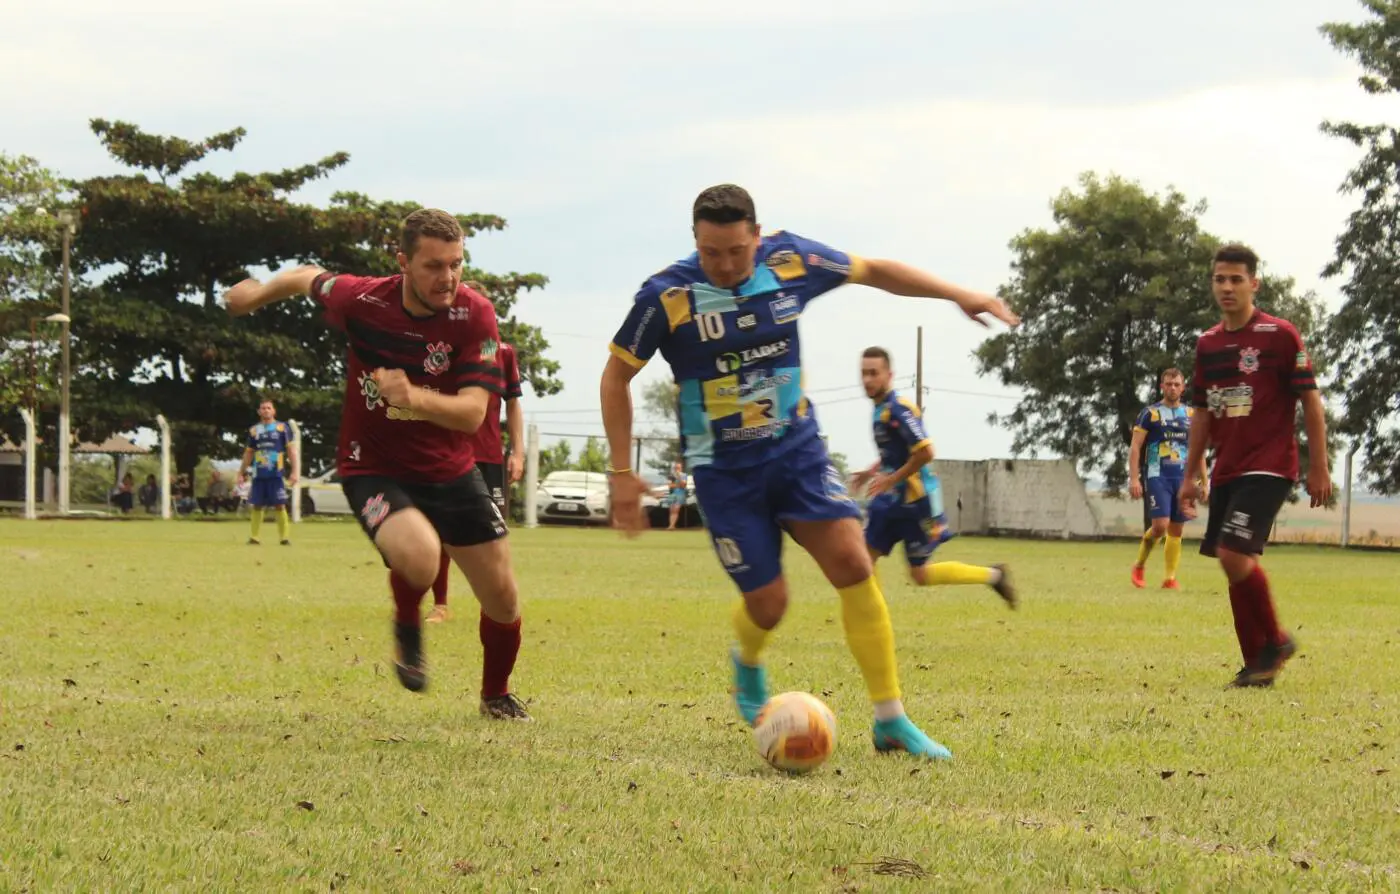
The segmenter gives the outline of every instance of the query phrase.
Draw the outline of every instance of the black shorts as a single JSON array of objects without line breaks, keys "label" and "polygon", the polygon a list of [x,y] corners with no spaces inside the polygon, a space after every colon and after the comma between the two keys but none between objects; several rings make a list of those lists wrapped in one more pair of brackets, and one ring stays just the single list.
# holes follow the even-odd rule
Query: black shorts
[{"label": "black shorts", "polygon": [[503,515],[506,509],[505,486],[505,470],[503,464],[497,463],[478,462],[476,467],[480,470],[489,494]]},{"label": "black shorts", "polygon": [[490,497],[480,471],[474,468],[465,475],[447,482],[429,484],[402,481],[380,476],[353,476],[342,480],[342,489],[363,530],[373,541],[380,526],[392,513],[414,507],[424,514],[445,546],[474,546],[506,537],[507,529],[499,509]]},{"label": "black shorts", "polygon": [[1241,554],[1254,555],[1262,554],[1278,512],[1294,487],[1294,481],[1273,475],[1254,474],[1238,477],[1213,488],[1210,494],[1207,524],[1200,549],[1200,554],[1215,557],[1219,546]]}]

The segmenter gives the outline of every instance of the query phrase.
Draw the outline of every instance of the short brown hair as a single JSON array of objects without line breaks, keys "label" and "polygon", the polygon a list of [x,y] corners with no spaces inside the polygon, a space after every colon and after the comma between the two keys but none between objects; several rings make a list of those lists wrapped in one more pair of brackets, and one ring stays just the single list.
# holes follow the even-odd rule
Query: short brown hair
[{"label": "short brown hair", "polygon": [[422,208],[411,213],[402,222],[399,240],[399,250],[411,258],[416,250],[420,238],[425,237],[460,243],[464,240],[464,231],[455,217],[444,211],[437,209]]},{"label": "short brown hair", "polygon": [[1259,259],[1256,253],[1249,247],[1239,243],[1229,243],[1219,247],[1215,253],[1212,266],[1220,263],[1243,264],[1252,278],[1257,274]]},{"label": "short brown hair", "polygon": [[1163,371],[1160,377],[1160,381],[1164,381],[1170,378],[1182,378],[1184,382],[1184,375],[1181,370],[1174,367],[1170,367]]},{"label": "short brown hair", "polygon": [[865,349],[861,358],[880,359],[884,361],[887,367],[891,366],[891,360],[890,355],[886,349],[878,346],[872,346]]},{"label": "short brown hair", "polygon": [[745,221],[753,225],[757,223],[755,205],[749,193],[741,187],[733,184],[720,184],[706,189],[698,195],[693,205],[692,218],[693,225],[703,221],[721,225]]}]

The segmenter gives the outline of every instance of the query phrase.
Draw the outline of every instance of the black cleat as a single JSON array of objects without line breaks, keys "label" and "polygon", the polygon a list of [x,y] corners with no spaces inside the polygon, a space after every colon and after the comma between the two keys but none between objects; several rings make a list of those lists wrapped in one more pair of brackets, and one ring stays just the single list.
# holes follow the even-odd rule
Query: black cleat
[{"label": "black cleat", "polygon": [[995,592],[1000,596],[1010,609],[1015,610],[1018,606],[1018,597],[1015,589],[1010,580],[1008,567],[1004,564],[996,564],[991,567],[998,570],[1000,574],[998,581],[991,585]]},{"label": "black cleat", "polygon": [[284,539],[280,541],[280,545],[285,546],[290,546],[292,542],[288,539]]},{"label": "black cleat", "polygon": [[1297,642],[1290,636],[1285,634],[1284,641],[1278,645],[1266,644],[1256,657],[1256,666],[1251,670],[1252,678],[1262,685],[1271,685],[1285,663],[1297,653]]},{"label": "black cleat", "polygon": [[1248,667],[1242,667],[1226,688],[1268,688],[1273,686],[1273,679],[1261,680],[1256,679],[1252,670]]},{"label": "black cleat", "polygon": [[480,706],[480,713],[492,719],[529,721],[533,720],[527,711],[523,702],[512,692],[501,696],[489,699],[482,699]]},{"label": "black cleat", "polygon": [[397,647],[395,667],[400,683],[407,689],[414,692],[420,692],[426,689],[428,683],[424,665],[421,628],[395,622],[394,630]]},{"label": "black cleat", "polygon": [[250,537],[247,542],[248,545],[260,545],[260,541],[258,539]]}]

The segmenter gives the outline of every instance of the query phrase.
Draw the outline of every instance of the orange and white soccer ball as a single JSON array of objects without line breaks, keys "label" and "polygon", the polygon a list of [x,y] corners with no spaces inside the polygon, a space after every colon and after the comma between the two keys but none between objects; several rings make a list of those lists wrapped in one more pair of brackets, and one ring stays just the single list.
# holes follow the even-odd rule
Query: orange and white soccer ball
[{"label": "orange and white soccer ball", "polygon": [[833,713],[823,701],[808,693],[793,691],[772,696],[760,711],[753,729],[759,753],[774,768],[791,773],[806,773],[822,765],[832,754],[836,745],[837,724]]}]

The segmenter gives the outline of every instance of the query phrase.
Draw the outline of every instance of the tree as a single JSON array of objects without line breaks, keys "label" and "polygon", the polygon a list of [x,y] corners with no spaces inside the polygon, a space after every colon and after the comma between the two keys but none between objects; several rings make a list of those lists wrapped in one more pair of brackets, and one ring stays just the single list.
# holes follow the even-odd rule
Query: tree
[{"label": "tree", "polygon": [[584,448],[573,468],[577,470],[601,473],[605,472],[608,462],[608,458],[602,442],[599,438],[591,436],[586,439]]},{"label": "tree", "polygon": [[[236,455],[260,394],[272,394],[283,417],[301,421],[308,468],[329,462],[334,452],[344,374],[344,337],[323,325],[311,300],[286,302],[233,322],[217,300],[223,290],[256,268],[303,262],[373,275],[396,271],[393,250],[400,219],[418,206],[408,202],[377,202],[357,193],[336,193],[325,209],[291,199],[307,183],[333,174],[350,160],[343,152],[288,170],[223,177],[190,169],[216,151],[232,151],[246,134],[240,127],[196,142],[145,133],[134,125],[97,119],[90,126],[112,157],[131,171],[73,183],[82,212],[74,260],[85,275],[86,287],[75,295],[75,423],[81,437],[98,438],[146,424],[159,412],[173,422],[176,469],[189,475],[201,455],[224,458]],[[521,324],[510,315],[518,293],[546,283],[539,274],[492,275],[469,267],[464,276],[479,280],[498,306],[504,337],[515,343],[523,371],[537,394],[558,391],[557,365],[540,355],[547,345],[538,329]],[[476,214],[458,216],[468,236],[506,226],[500,217]]]},{"label": "tree", "polygon": [[646,435],[648,447],[646,464],[648,469],[663,478],[669,477],[674,463],[682,458],[678,419],[678,387],[672,379],[657,379],[642,387],[640,405],[642,418],[649,420],[652,426]]},{"label": "tree", "polygon": [[31,367],[31,319],[56,312],[60,306],[58,296],[59,266],[52,262],[62,238],[56,214],[65,199],[59,178],[30,157],[0,154],[0,414],[4,415],[3,432],[17,438],[22,426],[14,409],[29,405],[32,398],[56,393],[50,358],[56,351],[55,329],[45,323],[34,344]]},{"label": "tree", "polygon": [[[1335,357],[1335,380],[1331,392],[1346,402],[1340,432],[1366,451],[1362,471],[1373,488],[1387,494],[1400,493],[1400,428],[1397,424],[1396,396],[1400,390],[1400,214],[1400,130],[1388,125],[1328,122],[1322,124],[1323,133],[1348,141],[1364,151],[1362,158],[1342,182],[1341,191],[1359,196],[1360,207],[1349,216],[1346,227],[1336,241],[1335,257],[1323,271],[1326,277],[1344,277],[1343,304],[1329,326],[1328,344]],[[1364,71],[1358,82],[1368,95],[1400,93],[1400,3],[1395,0],[1362,0],[1372,19],[1360,24],[1330,23],[1320,28],[1334,48],[1359,62]]]},{"label": "tree", "polygon": [[848,459],[844,453],[837,451],[829,451],[829,457],[831,462],[837,469],[843,481],[850,477],[849,466]]},{"label": "tree", "polygon": [[[1104,179],[1088,172],[1079,179],[1080,192],[1066,189],[1051,203],[1056,229],[1025,230],[1012,240],[1014,276],[1002,295],[1021,316],[1021,326],[987,340],[976,352],[981,373],[996,373],[1002,383],[1026,390],[1011,414],[988,417],[1014,432],[1014,452],[1047,450],[1075,461],[1084,475],[1100,471],[1110,492],[1118,492],[1126,482],[1128,444],[1137,412],[1156,395],[1161,371],[1174,366],[1183,370],[1189,381],[1197,336],[1220,319],[1207,285],[1212,256],[1221,240],[1202,230],[1198,219],[1207,209],[1204,201],[1192,204],[1174,188],[1162,196],[1147,194],[1139,185],[1114,175]],[[1325,321],[1321,304],[1312,293],[1298,295],[1292,278],[1264,275],[1256,300],[1261,308],[1293,320],[1307,340]],[[1326,350],[1314,350],[1314,362],[1325,367]]]}]

